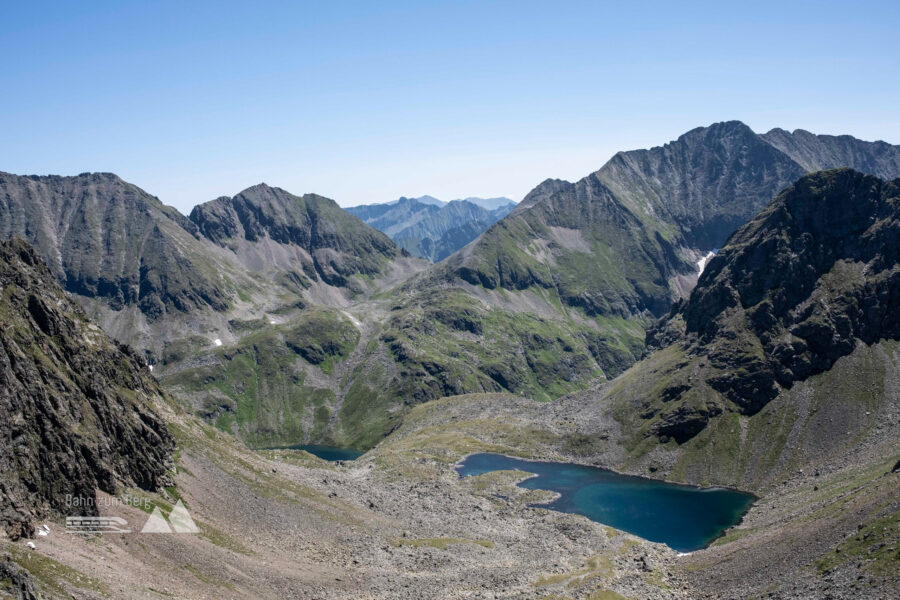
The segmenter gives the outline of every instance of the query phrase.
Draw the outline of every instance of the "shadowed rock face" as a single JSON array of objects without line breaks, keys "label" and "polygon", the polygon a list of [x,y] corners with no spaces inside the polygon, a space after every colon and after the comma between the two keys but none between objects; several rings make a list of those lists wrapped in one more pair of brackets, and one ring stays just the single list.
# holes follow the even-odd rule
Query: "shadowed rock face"
[{"label": "shadowed rock face", "polygon": [[109,173],[82,174],[76,177],[29,177],[0,173],[0,235],[4,240],[17,235],[33,245],[66,290],[84,296],[102,298],[114,311],[135,303],[150,320],[156,319],[171,311],[186,312],[205,306],[219,311],[227,309],[227,295],[216,285],[204,258],[204,244],[195,238],[197,227],[175,210],[138,188]]},{"label": "shadowed rock face", "polygon": [[174,441],[152,406],[162,392],[141,361],[131,350],[112,341],[86,318],[81,309],[66,296],[36,252],[23,241],[0,242],[0,394],[0,490],[3,502],[0,511],[0,525],[12,539],[33,534],[34,521],[51,513],[97,514],[94,507],[72,509],[66,506],[66,497],[94,498],[96,488],[113,494],[121,485],[153,490],[165,484]]},{"label": "shadowed rock face", "polygon": [[[689,299],[679,304],[647,335],[650,349],[678,343],[692,359],[683,368],[687,370],[698,368],[706,383],[745,414],[755,414],[783,389],[831,368],[837,359],[850,354],[858,343],[872,344],[883,339],[900,339],[900,180],[888,182],[846,168],[807,175],[782,193],[754,219],[735,233],[719,254],[710,261]],[[678,439],[689,439],[705,426],[712,410],[721,412],[723,405],[706,403],[705,412],[681,406],[671,410],[657,432]],[[675,388],[671,397],[663,401],[677,400],[682,393]]]}]

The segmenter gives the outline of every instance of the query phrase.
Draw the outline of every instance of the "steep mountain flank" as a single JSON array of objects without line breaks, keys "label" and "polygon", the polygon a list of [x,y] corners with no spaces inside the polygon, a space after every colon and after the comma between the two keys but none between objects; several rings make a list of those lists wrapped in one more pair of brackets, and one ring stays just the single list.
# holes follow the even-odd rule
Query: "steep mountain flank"
[{"label": "steep mountain flank", "polygon": [[174,209],[165,205],[139,188],[109,173],[82,174],[76,177],[29,177],[0,173],[0,238],[20,236],[34,246],[67,291],[89,298],[99,298],[115,311],[135,304],[148,320],[156,320],[168,313],[188,312],[198,308],[227,309],[229,293],[221,288],[215,258],[204,251],[204,244],[196,238],[197,228]]},{"label": "steep mountain flank", "polygon": [[661,233],[650,228],[622,204],[598,178],[590,176],[548,197],[526,210],[514,213],[490,229],[469,249],[447,261],[448,271],[468,283],[490,289],[524,290],[534,288],[549,290],[566,305],[580,309],[588,316],[640,317],[646,313],[662,314],[671,303],[667,277],[680,272],[689,273],[694,266],[676,253],[676,249]]},{"label": "steep mountain flank", "polygon": [[766,142],[743,123],[732,121],[694,129],[662,147],[618,153],[596,173],[597,178],[610,188],[626,207],[655,226],[671,233],[674,244],[705,251],[720,247],[731,233],[758,212],[777,193],[804,173],[805,169],[783,153]]},{"label": "steep mountain flank", "polygon": [[257,270],[265,270],[267,258],[271,262],[273,244],[282,247],[281,257],[284,261],[282,266],[315,281],[320,280],[329,285],[342,287],[348,285],[348,278],[354,275],[374,276],[380,273],[388,261],[401,256],[401,251],[386,237],[345,212],[332,200],[313,194],[295,196],[281,189],[260,184],[245,190],[232,198],[221,198],[195,207],[189,217],[202,234],[215,243],[236,252],[246,264]]},{"label": "steep mountain flank", "polygon": [[96,514],[96,506],[71,508],[66,498],[94,498],[96,488],[112,494],[122,486],[153,490],[167,484],[174,442],[154,407],[162,392],[141,359],[126,347],[117,345],[88,320],[78,305],[69,300],[37,253],[22,241],[0,242],[0,493],[2,497],[0,524],[11,539],[32,535],[35,521],[52,513]]},{"label": "steep mountain flank", "polygon": [[652,404],[644,414],[657,420],[652,431],[682,443],[703,429],[711,418],[727,409],[753,415],[786,388],[831,368],[838,359],[852,353],[858,344],[872,345],[883,339],[900,340],[900,179],[890,183],[845,168],[806,176],[778,196],[765,210],[731,237],[723,250],[709,262],[689,300],[674,307],[666,322],[647,336],[650,349],[672,342],[689,359],[677,370],[686,377],[675,377],[659,398],[664,404],[657,412]]}]

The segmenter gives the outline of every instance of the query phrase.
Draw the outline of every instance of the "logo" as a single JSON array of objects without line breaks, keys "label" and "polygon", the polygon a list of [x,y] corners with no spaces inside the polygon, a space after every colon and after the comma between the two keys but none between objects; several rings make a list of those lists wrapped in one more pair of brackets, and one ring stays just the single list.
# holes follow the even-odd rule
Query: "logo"
[{"label": "logo", "polygon": [[[139,533],[145,534],[150,533],[158,534],[173,533],[196,534],[199,530],[182,501],[178,500],[167,519],[156,505]],[[127,521],[123,517],[85,516],[66,517],[66,531],[77,534],[103,534],[112,533],[123,534],[132,532]]]},{"label": "logo", "polygon": [[75,517],[66,517],[66,530],[72,533],[85,534],[110,533],[131,533],[131,529],[127,529],[128,522],[123,518],[119,517],[101,517],[77,516]]},{"label": "logo", "polygon": [[171,512],[167,521],[158,507],[154,507],[153,511],[141,531],[141,533],[184,533],[197,534],[199,530],[189,514],[182,501],[179,499]]}]

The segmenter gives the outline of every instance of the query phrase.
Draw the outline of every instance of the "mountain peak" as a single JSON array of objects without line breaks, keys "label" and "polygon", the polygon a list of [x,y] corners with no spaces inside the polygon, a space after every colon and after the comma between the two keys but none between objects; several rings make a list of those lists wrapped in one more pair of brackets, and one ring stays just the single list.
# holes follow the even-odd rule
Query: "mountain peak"
[{"label": "mountain peak", "polygon": [[244,190],[232,198],[221,198],[196,206],[189,216],[205,237],[219,245],[253,257],[253,262],[266,262],[270,253],[261,250],[256,244],[271,242],[303,251],[294,264],[307,278],[321,280],[330,285],[341,287],[347,286],[349,276],[361,274],[372,275],[379,273],[387,260],[399,257],[402,252],[388,238],[340,208],[332,199],[314,194],[294,195],[283,189],[261,183]]},{"label": "mountain peak", "polygon": [[737,120],[732,120],[713,123],[707,126],[703,126],[695,128],[679,136],[676,141],[670,143],[687,142],[704,142],[713,139],[746,138],[752,137],[755,138],[757,134],[748,126],[742,122]]}]

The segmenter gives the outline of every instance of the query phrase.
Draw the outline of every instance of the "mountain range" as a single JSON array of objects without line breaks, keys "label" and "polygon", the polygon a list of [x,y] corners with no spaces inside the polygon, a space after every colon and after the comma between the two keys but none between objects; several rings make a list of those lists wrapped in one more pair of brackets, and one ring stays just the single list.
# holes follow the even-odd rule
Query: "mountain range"
[{"label": "mountain range", "polygon": [[[898,176],[898,146],[778,130],[760,136],[738,121],[695,129],[662,147],[619,153],[598,171],[574,183],[551,179],[540,184],[509,213],[463,249],[431,267],[332,201],[313,194],[300,197],[264,184],[197,206],[188,218],[112,174],[87,174],[72,178],[0,175],[0,233],[24,237],[47,260],[58,280],[111,335],[143,352],[164,384],[194,410],[255,446],[320,441],[368,448],[394,428],[413,404],[455,394],[504,391],[547,400],[619,375],[644,356],[646,330],[696,285],[699,262],[764,207],[771,198],[810,169],[849,166],[882,177]],[[404,215],[446,212],[468,205],[454,201],[440,208],[402,199],[394,204],[366,207],[368,220],[400,210]]]},{"label": "mountain range", "polygon": [[430,196],[425,196],[418,198],[401,198],[391,203],[356,206],[345,209],[373,227],[389,235],[395,243],[415,256],[438,262],[455,252],[476,238],[491,225],[506,215],[514,208],[515,204],[507,198],[469,198],[444,202]]},{"label": "mountain range", "polygon": [[[900,146],[776,129],[761,135],[734,120],[696,129],[661,147],[623,152],[577,183],[547,179],[477,237],[437,264],[428,264],[364,221],[382,215],[437,214],[464,202],[437,206],[406,199],[357,217],[315,193],[300,196],[263,184],[197,206],[187,217],[110,173],[72,177],[0,175],[0,235],[14,240],[0,244],[0,418],[2,525],[9,539],[32,536],[39,520],[72,512],[59,501],[64,490],[144,493],[171,513],[182,496],[203,517],[197,541],[150,540],[118,551],[146,563],[178,564],[170,578],[181,596],[222,588],[258,597],[362,594],[393,598],[412,584],[449,597],[471,596],[472,581],[517,595],[596,593],[654,598],[887,595],[895,590],[900,486],[898,361],[900,340]],[[741,487],[758,497],[744,521],[708,548],[686,557],[588,521],[532,508],[546,497],[500,472],[460,481],[452,466],[472,452],[492,452],[589,464],[690,484]],[[0,566],[0,591],[14,585],[35,597],[23,569],[64,596],[88,583],[80,575],[58,582],[71,562],[96,574],[88,540],[74,552],[56,552],[61,564],[36,563],[13,547]],[[326,465],[306,454],[275,450],[252,454],[234,438],[256,449],[318,442],[372,450],[354,466]],[[321,558],[312,571],[280,566],[283,556]],[[253,550],[233,537],[235,522],[254,529]],[[123,572],[160,581],[132,563],[122,563],[109,578]],[[199,552],[214,575],[190,565]]]}]

